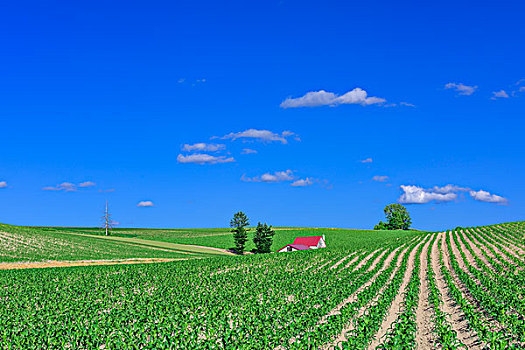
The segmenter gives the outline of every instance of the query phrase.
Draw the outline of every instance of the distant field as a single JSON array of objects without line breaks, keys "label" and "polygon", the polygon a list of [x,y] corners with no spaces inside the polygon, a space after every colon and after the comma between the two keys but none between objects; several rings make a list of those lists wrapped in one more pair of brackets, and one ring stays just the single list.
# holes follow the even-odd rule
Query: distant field
[{"label": "distant field", "polygon": [[[234,242],[229,228],[215,229],[115,229],[110,236],[105,236],[100,228],[23,227],[0,224],[0,262],[29,261],[64,260],[118,259],[137,258],[180,258],[207,257],[227,254],[216,250],[192,246],[191,245],[224,249],[232,248]],[[329,249],[354,249],[378,247],[396,243],[397,240],[418,235],[415,231],[379,231],[320,228],[275,228],[276,232],[272,248],[273,252],[292,241],[299,236],[325,235]],[[252,241],[253,229],[250,229],[247,251],[255,247]]]},{"label": "distant field", "polygon": [[[276,227],[272,250],[275,251],[288,243],[292,243],[295,237],[302,236],[326,235],[328,248],[356,248],[381,246],[394,238],[417,236],[416,231],[385,231],[321,228],[304,228]],[[116,229],[112,231],[113,236],[132,238],[137,238],[154,241],[205,246],[226,249],[233,248],[232,234],[229,228],[203,229],[129,229]],[[104,234],[100,229],[92,228],[55,228],[56,232],[89,234],[98,235]],[[248,233],[247,252],[255,247],[252,241],[254,229],[252,227]]]},{"label": "distant field", "polygon": [[168,246],[162,242],[156,243],[148,240],[146,245],[137,240],[125,241],[109,240],[99,236],[84,236],[66,233],[54,228],[30,227],[23,227],[0,224],[0,262],[37,261],[46,261],[53,260],[60,261],[83,260],[116,259],[145,258],[181,258],[202,257],[218,254],[211,251],[207,252],[200,249],[180,249],[174,246]]}]

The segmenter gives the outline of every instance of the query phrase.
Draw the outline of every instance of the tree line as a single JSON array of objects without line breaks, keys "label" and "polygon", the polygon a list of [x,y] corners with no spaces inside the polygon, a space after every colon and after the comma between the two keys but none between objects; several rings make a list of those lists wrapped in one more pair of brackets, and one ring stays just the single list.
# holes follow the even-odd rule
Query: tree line
[{"label": "tree line", "polygon": [[[233,235],[235,248],[234,249],[237,254],[244,254],[246,243],[248,240],[248,232],[250,229],[246,227],[249,226],[249,220],[245,213],[244,214],[242,211],[235,213],[230,223],[231,231]],[[255,230],[253,241],[256,247],[254,251],[256,253],[271,253],[271,247],[275,233],[271,225],[269,226],[265,223],[263,224],[259,222]]]}]

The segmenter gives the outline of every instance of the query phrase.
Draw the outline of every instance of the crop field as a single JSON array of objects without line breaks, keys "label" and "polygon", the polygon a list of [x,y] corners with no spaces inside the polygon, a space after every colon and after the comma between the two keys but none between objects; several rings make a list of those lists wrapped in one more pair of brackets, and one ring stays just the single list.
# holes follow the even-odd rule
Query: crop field
[{"label": "crop field", "polygon": [[[177,349],[512,349],[525,349],[525,221],[483,227],[463,228],[438,233],[336,230],[325,230],[329,248],[291,253],[238,256],[212,256],[208,258],[150,264],[56,268],[34,270],[0,271],[0,349],[70,348],[75,349],[139,349],[154,348]],[[294,232],[320,232],[324,229],[282,229]],[[176,240],[170,230],[158,234]],[[127,232],[135,239],[141,232]]]}]

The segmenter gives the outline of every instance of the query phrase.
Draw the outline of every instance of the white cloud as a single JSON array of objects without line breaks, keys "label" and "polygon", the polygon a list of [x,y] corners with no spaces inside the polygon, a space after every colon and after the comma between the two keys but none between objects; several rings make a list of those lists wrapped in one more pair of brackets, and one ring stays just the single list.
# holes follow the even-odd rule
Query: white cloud
[{"label": "white cloud", "polygon": [[99,189],[98,192],[101,193],[108,193],[113,192],[116,190],[114,189]]},{"label": "white cloud", "polygon": [[386,103],[386,99],[372,96],[369,97],[366,91],[360,88],[356,88],[340,96],[334,93],[325,91],[324,90],[309,92],[301,97],[295,98],[288,98],[280,104],[280,107],[285,108],[311,107],[326,106],[335,106],[343,104],[359,104],[363,106]]},{"label": "white cloud", "polygon": [[7,186],[7,182],[5,181],[0,181],[0,188],[6,188]]},{"label": "white cloud", "polygon": [[246,148],[242,150],[241,154],[256,154],[257,152],[257,151],[252,149]]},{"label": "white cloud", "polygon": [[410,103],[406,102],[401,102],[399,103],[401,106],[412,107],[416,107],[415,104]]},{"label": "white cloud", "polygon": [[435,186],[432,189],[432,191],[437,193],[446,194],[452,192],[463,192],[471,190],[468,188],[458,186],[449,184],[441,187]]},{"label": "white cloud", "polygon": [[291,186],[296,187],[304,187],[312,185],[314,182],[312,179],[307,177],[306,179],[301,179],[294,181],[291,185]]},{"label": "white cloud", "polygon": [[492,95],[491,99],[496,100],[498,98],[509,98],[509,96],[505,90],[499,90],[501,91],[497,91],[493,92],[493,97]]},{"label": "white cloud", "polygon": [[418,186],[410,185],[401,185],[400,187],[404,193],[403,193],[398,200],[400,203],[409,204],[421,204],[431,202],[431,201],[444,202],[455,200],[457,198],[457,194],[453,192],[442,193],[427,189]]},{"label": "white cloud", "polygon": [[465,85],[462,83],[448,83],[445,85],[445,89],[452,89],[457,92],[458,92],[459,95],[472,95],[478,87],[479,86],[473,86]]},{"label": "white cloud", "polygon": [[244,174],[241,178],[242,181],[249,182],[261,182],[274,183],[286,181],[290,181],[294,180],[293,170],[287,170],[285,171],[279,171],[272,173],[266,173],[262,175],[253,177],[251,178],[245,177]]},{"label": "white cloud", "polygon": [[198,151],[207,151],[214,152],[222,150],[223,150],[227,147],[223,144],[216,144],[210,143],[212,144],[202,143],[197,143],[193,144],[185,144],[182,146],[182,150],[187,152]]},{"label": "white cloud", "polygon": [[372,163],[373,161],[373,159],[371,158],[366,158],[366,159],[359,161],[362,163]]},{"label": "white cloud", "polygon": [[137,205],[137,207],[153,207],[154,205],[155,204],[151,201],[140,201]]},{"label": "white cloud", "polygon": [[236,161],[233,157],[226,158],[225,156],[214,156],[206,154],[193,154],[185,156],[180,153],[177,157],[177,162],[187,164],[187,163],[204,164],[209,164],[228,163]]},{"label": "white cloud", "polygon": [[405,186],[405,185],[400,186],[403,192],[399,200],[400,203],[408,203],[406,204],[415,203],[427,203],[432,201],[439,202],[445,202],[455,200],[460,192],[469,192],[470,195],[474,200],[493,203],[506,204],[508,200],[503,197],[495,195],[483,190],[475,191],[467,187],[462,187],[450,184],[442,187],[435,186],[431,189],[427,189],[417,186],[409,185]]},{"label": "white cloud", "polygon": [[377,175],[373,176],[372,180],[374,181],[381,182],[385,182],[387,181],[389,177],[388,176],[384,176]]},{"label": "white cloud", "polygon": [[475,200],[484,202],[504,204],[508,202],[506,198],[493,194],[490,193],[486,191],[482,190],[477,191],[471,190],[469,193],[471,197]]},{"label": "white cloud", "polygon": [[77,186],[83,188],[87,187],[91,187],[96,186],[96,183],[91,181],[86,181],[81,183]]},{"label": "white cloud", "polygon": [[222,137],[222,139],[230,139],[234,140],[241,139],[250,139],[263,142],[280,142],[284,144],[288,143],[287,137],[290,137],[297,134],[290,131],[285,131],[280,134],[275,133],[268,130],[249,129],[244,131],[235,133],[231,133]]},{"label": "white cloud", "polygon": [[77,191],[77,188],[75,184],[68,182],[64,182],[56,186],[50,186],[42,188],[43,190],[52,191],[59,191],[72,192]]}]

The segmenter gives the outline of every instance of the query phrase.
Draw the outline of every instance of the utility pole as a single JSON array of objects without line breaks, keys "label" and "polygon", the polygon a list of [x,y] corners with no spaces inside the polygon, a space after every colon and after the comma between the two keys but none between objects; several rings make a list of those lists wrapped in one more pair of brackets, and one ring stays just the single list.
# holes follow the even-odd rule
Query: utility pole
[{"label": "utility pole", "polygon": [[108,208],[108,203],[106,199],[105,209],[103,219],[103,227],[105,230],[105,235],[108,236],[112,227],[111,215],[110,214]]}]

